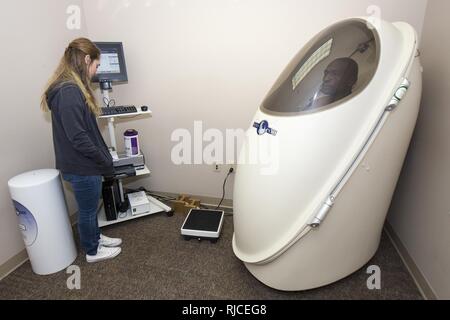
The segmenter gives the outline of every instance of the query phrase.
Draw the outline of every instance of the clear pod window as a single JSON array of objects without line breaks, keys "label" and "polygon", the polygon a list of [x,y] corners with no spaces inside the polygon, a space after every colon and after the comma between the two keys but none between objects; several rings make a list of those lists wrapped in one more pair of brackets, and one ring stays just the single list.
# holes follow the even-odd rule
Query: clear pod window
[{"label": "clear pod window", "polygon": [[354,20],[333,26],[329,29],[313,44],[306,54],[295,59],[285,71],[282,76],[263,103],[262,110],[268,113],[278,113],[295,115],[322,111],[339,105],[357,95],[366,87],[373,77],[377,69],[379,61],[379,41],[378,34],[365,22]]}]

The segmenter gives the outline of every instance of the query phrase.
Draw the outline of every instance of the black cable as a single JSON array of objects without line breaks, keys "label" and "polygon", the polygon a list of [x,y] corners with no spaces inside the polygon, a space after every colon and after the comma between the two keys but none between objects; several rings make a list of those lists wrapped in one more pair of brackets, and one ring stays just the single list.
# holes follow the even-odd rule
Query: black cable
[{"label": "black cable", "polygon": [[141,187],[137,190],[135,189],[127,188],[125,189],[127,194],[131,192],[138,192],[143,191],[148,195],[163,201],[173,201],[178,199],[167,196],[160,195],[153,193],[150,192],[143,187]]},{"label": "black cable", "polygon": [[[150,192],[145,188],[140,186],[139,190],[132,189],[128,188],[126,188],[126,193],[144,191],[147,195],[152,196],[161,201],[174,201],[178,199],[176,198],[160,195]],[[234,169],[232,168],[231,167],[224,181],[223,186],[223,193],[222,198],[219,204],[214,210],[218,210],[222,204],[224,200],[226,191],[225,190],[226,184],[229,177],[233,172],[234,174]],[[206,209],[208,208],[200,204],[200,206]],[[231,216],[234,214],[224,214],[227,216]]]},{"label": "black cable", "polygon": [[119,220],[120,219],[123,219],[127,217],[128,215],[128,211],[125,212],[118,215]]},{"label": "black cable", "polygon": [[147,195],[154,197],[160,200],[167,201],[174,201],[178,199],[174,198],[173,198],[160,195],[154,194],[155,193],[146,192]]},{"label": "black cable", "polygon": [[222,204],[223,200],[224,202],[225,194],[225,189],[227,181],[229,177],[234,171],[233,167],[232,169],[231,167],[224,181],[223,186],[223,193],[222,198],[219,204],[216,208],[215,210],[218,210]]},{"label": "black cable", "polygon": [[104,96],[103,101],[106,106],[106,107],[110,108],[108,107],[113,107],[117,104],[116,103],[114,99],[111,99],[107,100],[109,99],[105,97]]},{"label": "black cable", "polygon": [[143,187],[141,187],[140,186],[139,191],[144,191],[147,195],[152,196],[156,198],[163,199],[165,201],[173,201],[178,199],[168,196],[156,194],[149,191]]}]

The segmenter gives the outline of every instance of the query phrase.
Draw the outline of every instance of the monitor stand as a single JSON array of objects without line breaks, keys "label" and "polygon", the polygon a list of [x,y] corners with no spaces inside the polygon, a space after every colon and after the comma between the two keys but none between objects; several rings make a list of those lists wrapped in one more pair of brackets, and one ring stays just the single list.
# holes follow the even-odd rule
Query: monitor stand
[{"label": "monitor stand", "polygon": [[111,89],[112,91],[112,82],[110,81],[100,81],[100,87],[103,94],[104,91],[109,92]]},{"label": "monitor stand", "polygon": [[[122,179],[117,179],[120,202],[118,205],[118,209],[120,213],[124,213],[128,212],[129,208],[129,203],[125,197],[125,195],[123,187],[123,183]],[[112,89],[112,85],[111,81],[101,81],[100,86],[103,98],[103,104],[107,107],[110,100],[109,94]],[[117,143],[115,134],[114,117],[110,117],[108,120],[108,128],[111,146],[115,152],[117,150]],[[157,207],[161,209],[161,212],[166,212],[169,217],[173,215],[171,208],[161,203],[153,197],[148,196],[149,200],[154,203],[155,203]]]},{"label": "monitor stand", "polygon": [[[109,91],[112,91],[112,81],[101,81],[100,86],[103,98],[103,102],[107,107],[110,100]],[[115,135],[114,117],[110,117],[112,118],[108,118],[108,128],[111,145],[114,151],[117,151],[117,143]],[[128,204],[125,197],[123,190],[123,185],[122,180],[118,180],[120,197],[120,212],[126,212],[128,208]]]}]

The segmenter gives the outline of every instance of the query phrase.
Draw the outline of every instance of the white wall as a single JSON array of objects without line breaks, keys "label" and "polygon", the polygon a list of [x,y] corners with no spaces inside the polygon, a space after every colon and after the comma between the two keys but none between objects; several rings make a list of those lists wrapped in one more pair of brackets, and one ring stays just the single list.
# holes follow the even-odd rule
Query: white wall
[{"label": "white wall", "polygon": [[[143,147],[154,171],[151,179],[142,179],[139,183],[158,191],[183,192],[220,198],[223,175],[213,173],[211,168],[203,166],[173,166],[169,155],[174,144],[170,140],[171,132],[178,127],[191,129],[195,120],[204,120],[204,128],[247,128],[256,109],[273,83],[287,63],[310,37],[329,24],[344,17],[366,14],[368,5],[379,5],[386,20],[407,20],[421,31],[426,0],[324,0],[320,2],[267,0],[127,0],[17,0],[2,2],[0,9],[0,68],[3,72],[0,82],[3,105],[0,132],[4,140],[0,170],[0,265],[24,249],[7,188],[7,181],[15,175],[30,170],[53,167],[54,161],[50,121],[39,111],[39,99],[46,81],[55,67],[69,41],[85,34],[95,40],[124,41],[129,71],[129,84],[117,87],[114,94],[119,103],[148,104],[154,112],[154,119],[130,121],[119,125],[118,133],[131,126],[141,131]],[[66,28],[67,6],[82,4],[85,12],[83,16],[87,23],[81,30],[71,31]],[[75,210],[73,200],[69,196],[70,212]],[[231,182],[228,191],[228,198],[231,194]]]},{"label": "white wall", "polygon": [[[128,66],[129,84],[115,87],[113,95],[119,104],[149,105],[154,113],[154,118],[123,123],[118,126],[118,137],[126,128],[135,128],[140,132],[142,144],[153,171],[151,179],[142,179],[138,183],[159,191],[193,194],[216,197],[221,197],[224,174],[213,173],[210,166],[175,166],[171,161],[171,149],[176,144],[170,141],[171,133],[178,128],[188,128],[192,133],[194,120],[203,120],[205,129],[218,128],[223,132],[228,128],[248,128],[253,115],[278,76],[290,60],[313,35],[335,21],[346,17],[365,15],[368,7],[372,5],[380,6],[382,18],[390,21],[401,20],[410,22],[421,32],[427,0],[326,0],[318,1],[296,0],[171,0],[128,0],[84,0],[89,36],[96,41],[123,41]],[[232,180],[227,191],[227,198],[231,197]]]},{"label": "white wall", "polygon": [[421,51],[424,70],[424,88],[422,106],[416,130],[390,211],[389,221],[408,252],[428,282],[437,297],[441,299],[450,299],[450,206],[449,202],[450,178],[450,171],[448,167],[450,163],[450,110],[449,106],[450,96],[450,38],[448,34],[450,23],[448,16],[450,9],[450,0],[430,0],[423,32]]},{"label": "white wall", "polygon": [[[68,5],[82,5],[80,0],[21,0],[17,1],[2,1],[0,5],[0,39],[1,43],[0,58],[0,69],[2,73],[0,80],[0,85],[2,104],[2,112],[0,132],[3,142],[0,170],[0,266],[24,249],[22,237],[18,229],[17,221],[10,197],[7,184],[8,180],[18,174],[31,170],[54,167],[54,155],[51,131],[51,123],[48,117],[44,116],[39,107],[41,94],[47,81],[57,64],[70,40],[84,34],[83,30],[70,31],[66,27],[67,11]],[[73,202],[69,199],[71,210],[74,210]]]}]

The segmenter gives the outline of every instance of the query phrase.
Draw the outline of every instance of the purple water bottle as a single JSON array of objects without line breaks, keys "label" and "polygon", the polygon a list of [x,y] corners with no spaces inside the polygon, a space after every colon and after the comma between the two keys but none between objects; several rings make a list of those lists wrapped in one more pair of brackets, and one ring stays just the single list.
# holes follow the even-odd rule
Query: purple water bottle
[{"label": "purple water bottle", "polygon": [[139,139],[137,130],[132,129],[128,129],[124,134],[124,138],[126,155],[129,156],[136,156],[140,155]]}]

